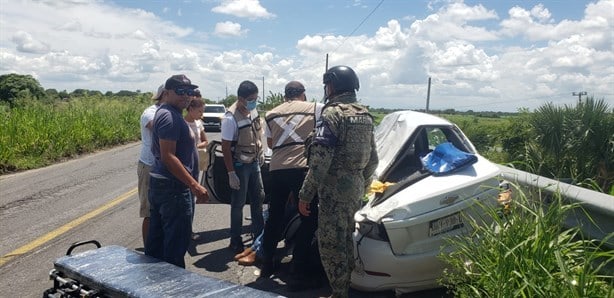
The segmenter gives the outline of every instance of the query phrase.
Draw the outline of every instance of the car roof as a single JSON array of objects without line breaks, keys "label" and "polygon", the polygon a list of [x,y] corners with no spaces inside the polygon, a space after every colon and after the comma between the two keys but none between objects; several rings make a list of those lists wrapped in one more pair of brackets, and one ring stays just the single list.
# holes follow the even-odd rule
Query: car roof
[{"label": "car roof", "polygon": [[417,128],[424,126],[453,126],[454,124],[442,118],[430,114],[409,110],[404,111],[399,111],[387,114],[376,128],[374,135],[378,153],[379,163],[376,172],[377,175],[381,174],[395,158],[401,148]]}]

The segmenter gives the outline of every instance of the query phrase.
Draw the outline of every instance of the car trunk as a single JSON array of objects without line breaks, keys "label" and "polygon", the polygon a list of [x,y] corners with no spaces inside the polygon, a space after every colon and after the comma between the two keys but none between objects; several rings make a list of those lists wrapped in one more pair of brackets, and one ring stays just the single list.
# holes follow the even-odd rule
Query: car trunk
[{"label": "car trunk", "polygon": [[375,222],[381,222],[385,228],[392,249],[395,254],[410,254],[423,253],[440,247],[443,243],[443,238],[460,232],[466,229],[461,212],[472,214],[476,201],[481,201],[487,204],[495,202],[499,191],[499,182],[496,178],[499,172],[497,167],[482,158],[477,163],[463,171],[450,176],[429,176],[417,182],[410,188],[403,189],[379,205],[372,208],[366,207],[361,210],[361,214],[366,218]]}]

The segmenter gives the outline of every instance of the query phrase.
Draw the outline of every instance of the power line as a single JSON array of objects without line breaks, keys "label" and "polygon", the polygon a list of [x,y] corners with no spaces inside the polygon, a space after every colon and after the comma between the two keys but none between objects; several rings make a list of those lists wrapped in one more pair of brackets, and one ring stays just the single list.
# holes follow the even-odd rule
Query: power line
[{"label": "power line", "polygon": [[[368,20],[379,7],[383,4],[384,0],[381,0],[370,12],[367,16],[365,16],[362,20],[352,31],[349,35],[345,37],[341,43],[332,51],[333,53],[337,51],[350,37],[352,37],[355,32]],[[230,72],[234,73],[237,72],[237,73],[242,71],[224,70],[226,72]],[[306,68],[310,68],[316,65],[319,62],[317,62],[313,64],[306,67]],[[290,73],[293,71],[289,71],[286,73]],[[264,85],[263,87],[263,93],[264,91]]]},{"label": "power line", "polygon": [[384,1],[385,0],[381,0],[373,10],[359,23],[349,35],[344,38],[344,40],[332,51],[334,52],[340,48],[346,41],[346,40],[354,34],[360,27],[381,5]]},{"label": "power line", "polygon": [[[350,37],[365,23],[367,19],[369,19],[372,14],[379,8],[384,1],[385,0],[381,0],[372,10],[353,30],[349,35],[345,37],[341,43],[332,51],[332,53],[336,52],[347,40]],[[303,68],[310,68],[314,66],[320,62],[316,62],[312,64],[305,67]],[[297,68],[294,72],[299,71]],[[291,74],[292,71],[287,72]]]}]

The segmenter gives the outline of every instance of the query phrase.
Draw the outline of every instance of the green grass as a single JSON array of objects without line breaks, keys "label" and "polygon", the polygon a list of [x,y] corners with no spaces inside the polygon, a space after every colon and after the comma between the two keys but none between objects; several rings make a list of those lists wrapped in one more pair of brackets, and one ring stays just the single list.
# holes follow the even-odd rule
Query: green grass
[{"label": "green grass", "polygon": [[0,174],[10,172],[40,167],[51,164],[65,158],[140,139],[139,119],[143,109],[151,103],[147,98],[127,98],[123,97],[107,98],[100,96],[91,96],[49,104],[38,101],[29,101],[13,108],[0,110]]},{"label": "green grass", "polygon": [[378,125],[386,114],[387,113],[377,112],[371,112],[374,118],[375,125]]},{"label": "green grass", "polygon": [[442,114],[438,116],[446,119],[451,122],[455,123],[468,137],[481,155],[494,162],[499,163],[509,162],[509,156],[502,149],[502,137],[509,133],[509,126],[510,121],[514,121],[514,117],[497,118],[487,117],[482,117],[474,115]]},{"label": "green grass", "polygon": [[507,215],[496,207],[479,206],[480,211],[471,214],[485,214],[481,216],[465,217],[471,232],[461,236],[450,238],[446,250],[453,253],[443,253],[439,256],[451,267],[445,271],[440,283],[445,286],[457,297],[613,297],[613,276],[602,274],[607,266],[611,266],[614,259],[614,252],[602,246],[607,239],[613,237],[614,233],[610,234],[603,242],[581,239],[579,228],[561,229],[563,220],[571,211],[582,208],[577,204],[565,204],[558,195],[553,198],[544,198],[537,192],[533,194],[523,193],[516,189],[511,206]]}]

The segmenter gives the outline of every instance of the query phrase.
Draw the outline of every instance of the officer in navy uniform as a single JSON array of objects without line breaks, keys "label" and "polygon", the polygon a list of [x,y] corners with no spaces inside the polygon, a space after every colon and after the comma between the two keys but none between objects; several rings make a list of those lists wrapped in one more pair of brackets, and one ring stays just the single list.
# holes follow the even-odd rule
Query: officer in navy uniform
[{"label": "officer in navy uniform", "polygon": [[351,273],[354,267],[353,242],[352,235],[354,228],[354,214],[359,208],[363,197],[378,163],[378,159],[373,132],[374,127],[373,118],[365,107],[357,103],[355,91],[359,89],[359,80],[352,68],[345,66],[336,66],[329,69],[323,76],[327,103],[317,124],[315,136],[308,148],[309,170],[299,194],[299,212],[307,217],[310,213],[310,202],[317,196],[319,200],[319,214],[317,235],[321,259],[332,290],[332,297],[348,297]]}]

